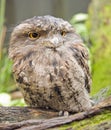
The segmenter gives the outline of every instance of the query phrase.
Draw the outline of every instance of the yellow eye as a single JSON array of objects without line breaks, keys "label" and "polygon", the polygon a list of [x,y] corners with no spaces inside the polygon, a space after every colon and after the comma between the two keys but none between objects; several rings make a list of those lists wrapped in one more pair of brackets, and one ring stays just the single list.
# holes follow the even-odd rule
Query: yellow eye
[{"label": "yellow eye", "polygon": [[61,31],[60,33],[63,37],[64,35],[65,37],[66,33],[65,31]]},{"label": "yellow eye", "polygon": [[34,40],[40,37],[40,34],[36,32],[30,32],[29,31],[28,36],[31,40]]}]

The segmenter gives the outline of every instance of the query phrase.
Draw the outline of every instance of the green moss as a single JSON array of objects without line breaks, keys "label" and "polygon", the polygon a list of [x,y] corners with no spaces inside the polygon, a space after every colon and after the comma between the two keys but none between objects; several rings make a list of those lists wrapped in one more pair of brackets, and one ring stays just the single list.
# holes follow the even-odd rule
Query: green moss
[{"label": "green moss", "polygon": [[92,128],[99,124],[107,121],[107,122],[111,120],[111,112],[107,111],[104,113],[103,113],[100,115],[95,116],[91,118],[80,121],[76,121],[70,124],[71,125],[67,124],[69,125],[65,125],[61,127],[60,126],[58,130],[64,130],[72,128],[74,130],[84,130]]}]

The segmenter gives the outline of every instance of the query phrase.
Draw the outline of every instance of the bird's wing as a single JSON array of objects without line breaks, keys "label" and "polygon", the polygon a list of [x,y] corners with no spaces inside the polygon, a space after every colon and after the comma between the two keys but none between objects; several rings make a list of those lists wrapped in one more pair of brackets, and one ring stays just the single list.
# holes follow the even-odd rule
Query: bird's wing
[{"label": "bird's wing", "polygon": [[73,44],[72,48],[73,50],[73,54],[76,59],[78,63],[82,68],[85,74],[85,86],[88,92],[90,92],[91,81],[91,77],[89,65],[89,56],[88,52],[89,54],[88,50],[85,45],[81,43],[76,43],[78,44]]}]

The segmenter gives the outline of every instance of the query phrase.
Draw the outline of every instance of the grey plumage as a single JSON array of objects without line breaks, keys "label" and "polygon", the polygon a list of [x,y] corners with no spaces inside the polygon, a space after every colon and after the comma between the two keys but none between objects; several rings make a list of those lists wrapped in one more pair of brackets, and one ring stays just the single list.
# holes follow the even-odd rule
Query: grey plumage
[{"label": "grey plumage", "polygon": [[50,108],[54,110],[60,111],[64,111],[73,112],[83,111],[91,107],[89,96],[91,81],[90,73],[88,63],[88,51],[84,44],[83,44],[81,39],[79,35],[75,32],[74,28],[66,21],[62,19],[49,16],[42,16],[38,17],[34,17],[30,19],[23,21],[22,23],[15,27],[12,33],[10,42],[9,55],[13,62],[13,71],[15,79],[23,94],[26,103],[32,106],[36,106],[40,108]]}]

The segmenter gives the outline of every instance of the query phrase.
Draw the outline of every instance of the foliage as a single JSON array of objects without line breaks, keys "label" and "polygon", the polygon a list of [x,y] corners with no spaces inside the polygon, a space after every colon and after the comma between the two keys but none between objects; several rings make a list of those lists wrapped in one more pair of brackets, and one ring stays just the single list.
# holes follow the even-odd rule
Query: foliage
[{"label": "foliage", "polygon": [[10,91],[14,89],[15,87],[15,83],[13,79],[12,72],[11,67],[12,69],[12,63],[9,59],[6,52],[6,49],[3,49],[2,58],[0,64],[0,105],[5,106],[22,106],[26,105],[23,100],[24,99],[20,99],[12,100],[11,99]]},{"label": "foliage", "polygon": [[108,87],[109,85],[110,91],[109,89],[108,95],[110,95],[111,93],[111,57],[110,59],[111,53],[111,17],[111,13],[110,15],[111,9],[111,1],[109,0],[101,0],[101,2],[98,0],[93,0],[92,4],[90,5],[89,12],[89,18],[87,22],[88,32],[89,30],[90,39],[92,43],[91,51],[92,55],[92,74],[93,80],[92,91],[92,95],[96,93],[102,88]]},{"label": "foliage", "polygon": [[17,100],[15,100],[11,101],[11,97],[10,94],[8,94],[15,86],[15,84],[13,80],[11,68],[12,68],[12,64],[10,60],[8,59],[7,50],[3,45],[6,32],[6,27],[4,25],[5,17],[4,19],[5,13],[5,2],[7,1],[3,0],[0,0],[0,105],[7,106],[15,105],[15,107],[18,103],[19,106],[23,106],[25,103],[24,104],[23,99]]},{"label": "foliage", "polygon": [[1,0],[0,3],[0,58],[1,60],[2,48],[2,43],[3,45],[2,40],[3,36],[2,38],[3,29],[4,21],[5,7],[5,0]]},{"label": "foliage", "polygon": [[70,21],[70,22],[74,27],[77,33],[79,33],[85,43],[88,47],[90,47],[89,36],[86,24],[85,23],[88,18],[88,14],[82,13],[74,15]]},{"label": "foliage", "polygon": [[5,48],[2,54],[2,58],[0,64],[0,92],[8,92],[12,89],[10,88],[13,88],[14,85],[12,77],[12,73],[11,69],[12,65],[11,61],[9,60],[7,54],[6,55],[6,51]]},{"label": "foliage", "polygon": [[5,106],[23,106],[27,105],[25,104],[23,99],[19,99],[11,100],[11,93],[10,95],[11,90],[15,89],[16,87],[15,83],[13,79],[12,72],[12,68],[11,70],[12,66],[12,63],[9,59],[6,52],[6,49],[3,49],[2,58],[0,64],[0,105]]},{"label": "foliage", "polygon": [[11,100],[11,95],[7,93],[1,93],[0,96],[0,106],[26,106],[26,105],[23,98],[19,99]]}]

